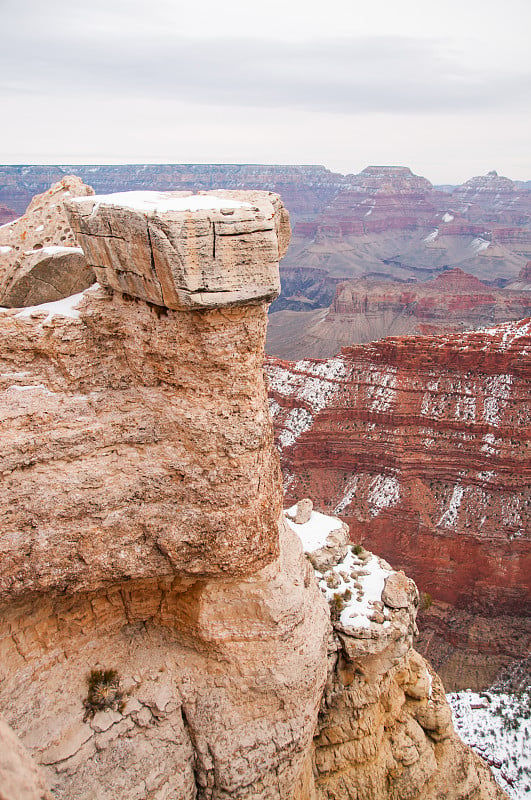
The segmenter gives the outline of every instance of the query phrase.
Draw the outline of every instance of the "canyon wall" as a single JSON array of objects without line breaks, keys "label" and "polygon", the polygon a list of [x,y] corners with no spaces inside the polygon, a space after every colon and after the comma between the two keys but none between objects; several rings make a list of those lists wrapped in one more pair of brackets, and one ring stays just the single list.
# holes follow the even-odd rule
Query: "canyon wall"
[{"label": "canyon wall", "polygon": [[[31,775],[33,797],[47,797],[41,779],[44,774],[53,798],[225,800],[328,800],[354,797],[434,800],[443,789],[449,799],[492,800],[503,797],[485,766],[456,737],[439,681],[411,648],[418,595],[411,581],[368,553],[356,554],[345,541],[323,542],[325,554],[303,553],[300,533],[282,514],[282,490],[262,364],[267,305],[279,291],[278,262],[289,242],[289,218],[276,194],[221,192],[211,195],[183,192],[80,197],[65,204],[73,230],[100,284],[67,300],[0,312],[1,421],[0,708],[5,720],[42,770]],[[341,581],[353,585],[352,599],[371,612],[349,621],[337,617]],[[11,764],[26,758],[2,723]],[[380,577],[377,586],[365,581],[368,568]],[[22,797],[16,785],[7,800]],[[327,580],[339,590],[330,596]]]},{"label": "canyon wall", "polygon": [[[348,522],[354,541],[361,541],[412,576],[424,592],[458,610],[483,617],[485,624],[469,619],[452,643],[498,657],[490,662],[494,671],[506,660],[523,655],[530,642],[529,614],[531,597],[530,486],[530,383],[531,321],[508,323],[484,331],[434,337],[394,337],[363,346],[344,348],[339,356],[323,361],[302,360],[293,364],[269,358],[270,391],[288,498],[307,494]],[[490,617],[503,618],[514,620],[515,629],[509,623],[504,636],[487,634]],[[446,627],[458,631],[459,621],[448,625],[433,611],[425,616],[440,635]]]},{"label": "canyon wall", "polygon": [[[271,315],[266,346],[268,353],[285,359],[314,358],[326,358],[334,355],[343,347],[393,336],[457,332],[527,317],[531,312],[531,295],[525,282],[525,268],[520,272],[521,280],[504,290],[490,286],[457,268],[445,270],[434,279],[420,283],[387,282],[361,278],[355,281],[336,281],[335,293],[327,310],[303,314],[286,313]],[[321,299],[326,293],[324,285],[328,275],[314,275],[319,271],[306,269],[298,279],[299,284],[306,277],[305,297],[298,297],[296,292],[286,296],[282,306],[302,310],[314,304],[305,302],[307,294]],[[329,294],[334,285],[328,274]]]}]

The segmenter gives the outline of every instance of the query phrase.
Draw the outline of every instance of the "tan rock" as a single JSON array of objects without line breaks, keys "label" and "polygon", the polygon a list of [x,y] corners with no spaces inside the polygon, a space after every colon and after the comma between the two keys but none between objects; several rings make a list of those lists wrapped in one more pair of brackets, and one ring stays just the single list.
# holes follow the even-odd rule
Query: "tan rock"
[{"label": "tan rock", "polygon": [[313,510],[313,503],[311,499],[305,498],[297,502],[296,511],[294,522],[297,524],[303,524],[309,521]]},{"label": "tan rock", "polygon": [[41,771],[32,760],[20,741],[8,725],[0,718],[0,800],[52,800],[52,796],[47,789],[45,779]]},{"label": "tan rock", "polygon": [[99,196],[66,203],[70,221],[101,284],[167,308],[214,308],[273,300],[281,291],[277,265],[289,242],[289,217],[275,194],[264,192],[239,192],[217,191],[193,195],[189,192],[142,192]]},{"label": "tan rock", "polygon": [[64,209],[64,202],[69,198],[93,194],[93,189],[74,176],[67,176],[44,193],[34,198],[23,216],[9,224],[0,228],[0,306],[14,307],[31,306],[46,302],[56,301],[87,289],[95,280],[95,275],[87,263],[82,250],[77,243]]}]

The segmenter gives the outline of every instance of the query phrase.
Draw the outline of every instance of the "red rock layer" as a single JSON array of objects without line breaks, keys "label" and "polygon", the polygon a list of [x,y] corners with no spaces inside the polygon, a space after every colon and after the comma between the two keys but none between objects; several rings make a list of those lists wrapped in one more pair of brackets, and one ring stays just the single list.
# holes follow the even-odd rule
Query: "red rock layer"
[{"label": "red rock layer", "polygon": [[531,319],[482,331],[456,335],[390,338],[369,345],[344,348],[338,357],[324,361],[303,360],[294,364],[270,359],[268,368],[278,442],[281,449],[288,496],[312,495],[323,508],[333,510],[349,523],[353,537],[384,555],[393,565],[406,569],[424,591],[458,607],[490,614],[522,614],[531,610],[530,440]]}]

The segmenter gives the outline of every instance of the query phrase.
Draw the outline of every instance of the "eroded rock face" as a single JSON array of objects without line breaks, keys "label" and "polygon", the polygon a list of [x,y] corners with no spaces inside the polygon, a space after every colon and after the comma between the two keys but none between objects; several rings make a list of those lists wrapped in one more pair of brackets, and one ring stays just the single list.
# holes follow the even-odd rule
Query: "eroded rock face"
[{"label": "eroded rock face", "polygon": [[[458,268],[445,270],[433,280],[411,284],[360,278],[355,281],[340,281],[329,309],[314,313],[299,315],[287,312],[282,315],[272,314],[266,347],[269,354],[288,359],[332,357],[343,347],[388,337],[416,334],[429,335],[462,331],[525,318],[531,313],[531,293],[526,289],[524,269],[519,281],[502,290],[488,285]],[[305,308],[301,298],[300,310]]]},{"label": "eroded rock face", "polygon": [[101,284],[167,308],[212,308],[272,300],[281,292],[277,265],[289,244],[289,216],[276,195],[260,192],[222,192],[193,195],[189,192],[143,192],[101,196],[70,202],[67,207],[72,225]]},{"label": "eroded rock face", "polygon": [[[413,648],[418,592],[413,582],[402,573],[394,571],[388,563],[362,548],[351,546],[347,555],[337,553],[336,563],[315,570],[320,587],[330,603],[333,628],[328,651],[329,669],[314,744],[315,797],[319,800],[360,798],[364,800],[449,797],[504,798],[504,793],[494,785],[488,770],[478,757],[465,749],[453,729],[451,713],[441,681],[428,664]],[[314,547],[323,544],[307,524],[295,525],[290,525],[300,536],[307,556],[313,563]],[[313,513],[313,527],[320,525],[330,538],[334,532],[334,519]]]},{"label": "eroded rock face", "polygon": [[88,265],[82,250],[77,244],[64,209],[64,202],[69,198],[94,194],[92,189],[75,176],[67,176],[43,193],[33,198],[23,216],[0,229],[0,306],[15,307],[30,306],[46,302],[56,301],[88,288],[95,280],[94,274]]},{"label": "eroded rock face", "polygon": [[[249,204],[260,230],[236,234],[233,243],[209,253],[204,244],[224,207],[234,208],[235,198],[223,194],[212,210],[158,212],[152,207],[130,212],[131,230],[127,229],[127,201],[94,200],[82,239],[107,289],[94,287],[66,302],[0,313],[2,482],[0,560],[0,706],[10,726],[43,769],[56,800],[125,798],[199,800],[325,800],[339,779],[350,797],[359,789],[354,766],[346,784],[338,771],[346,758],[357,765],[357,753],[350,743],[354,700],[338,688],[336,674],[346,686],[355,672],[361,708],[380,696],[383,673],[413,664],[403,680],[415,702],[422,702],[428,681],[411,652],[417,591],[405,576],[393,578],[367,623],[353,635],[352,623],[339,617],[331,640],[330,613],[299,541],[281,513],[282,493],[262,366],[267,299],[272,291],[271,256],[281,254],[289,231],[277,197],[254,195],[235,199]],[[320,550],[320,568],[333,571],[332,557],[349,559],[346,528],[337,519]],[[432,798],[443,760],[427,747],[415,796]],[[363,753],[388,760],[388,741],[380,739],[403,709],[385,702],[387,718]],[[320,738],[334,724],[335,707],[341,718],[334,765],[314,737],[321,709]],[[454,787],[460,798],[498,797],[492,782],[483,796],[459,765]],[[366,565],[391,579],[392,569],[367,554],[351,564],[363,593]],[[92,669],[112,676],[112,694],[102,685],[96,706],[86,678]],[[154,247],[145,231],[158,228],[180,245]],[[443,730],[444,709],[435,722],[428,707],[423,729]],[[468,750],[455,744],[456,765],[468,764]],[[237,289],[253,264],[257,263],[257,280]],[[395,798],[412,798],[406,779],[394,792]],[[410,760],[411,748],[402,737],[394,749]],[[374,800],[388,797],[385,781],[375,787]],[[167,294],[179,307],[160,305]],[[85,200],[70,210],[74,220]],[[273,214],[264,226],[264,208]],[[222,276],[217,284],[212,261]]]},{"label": "eroded rock face", "polygon": [[[529,485],[530,320],[498,326],[487,331],[436,337],[392,338],[364,346],[345,348],[339,356],[325,361],[269,362],[272,403],[289,499],[309,494],[323,509],[332,510],[349,524],[354,541],[362,541],[413,577],[422,591],[448,604],[449,626],[433,615],[425,616],[437,637],[454,628],[450,651],[438,653],[438,666],[451,657],[451,686],[460,672],[454,648],[481,654],[484,686],[489,685],[502,663],[525,654],[531,635],[529,626],[531,533]],[[452,607],[484,618],[485,624],[476,629],[467,622],[470,635],[457,635],[459,614],[452,623]],[[487,626],[504,615],[505,645],[496,634],[485,635]],[[469,660],[460,677],[478,684]]]}]

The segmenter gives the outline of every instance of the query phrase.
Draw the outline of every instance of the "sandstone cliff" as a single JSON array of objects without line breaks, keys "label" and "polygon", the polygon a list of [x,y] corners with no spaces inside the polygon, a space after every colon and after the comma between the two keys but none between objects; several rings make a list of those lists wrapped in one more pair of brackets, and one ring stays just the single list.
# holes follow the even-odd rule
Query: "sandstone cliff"
[{"label": "sandstone cliff", "polygon": [[[324,591],[281,509],[282,493],[262,366],[267,304],[279,292],[278,263],[290,238],[287,214],[275,194],[225,192],[212,195],[181,193],[80,198],[67,204],[71,225],[102,285],[66,301],[1,312],[2,480],[0,586],[0,710],[45,773],[55,799],[87,798],[301,800],[333,798],[435,798],[443,787],[449,797],[488,800],[502,796],[485,767],[456,739],[438,681],[411,648],[417,595],[412,583],[366,553],[356,557],[344,540],[324,543],[328,570],[331,583],[352,582],[356,601],[371,607],[372,618],[360,627],[335,618],[333,635]],[[367,562],[387,578],[379,593],[364,583]]]}]

